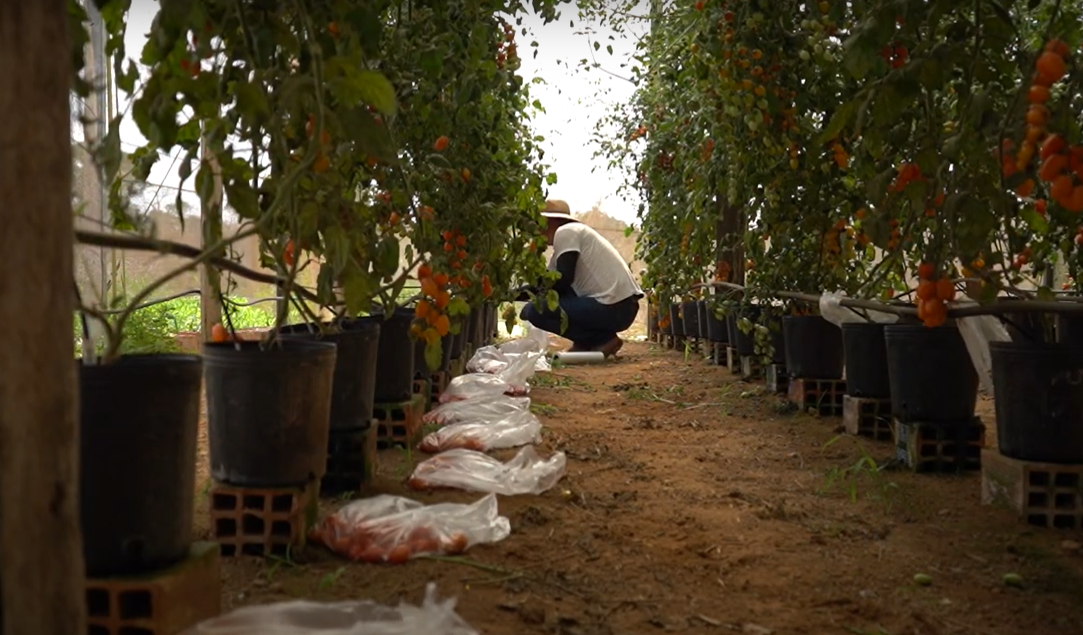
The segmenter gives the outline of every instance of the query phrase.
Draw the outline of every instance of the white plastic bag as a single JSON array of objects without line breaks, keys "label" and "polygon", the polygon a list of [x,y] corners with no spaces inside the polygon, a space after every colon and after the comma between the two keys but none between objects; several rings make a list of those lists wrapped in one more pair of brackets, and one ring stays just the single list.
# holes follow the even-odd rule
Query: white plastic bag
[{"label": "white plastic bag", "polygon": [[454,449],[467,449],[483,452],[498,449],[512,448],[535,443],[540,441],[541,423],[535,415],[527,410],[513,413],[493,422],[468,422],[449,425],[429,434],[422,439],[418,449],[424,452],[434,454]]},{"label": "white plastic bag", "polygon": [[351,502],[332,515],[324,518],[310,532],[310,539],[324,545],[339,555],[355,561],[400,564],[418,555],[437,554],[460,554],[474,544],[499,542],[510,534],[510,523],[506,517],[499,516],[496,497],[491,494],[472,504],[442,503],[427,506],[419,502],[398,496],[383,495]]},{"label": "white plastic bag", "polygon": [[477,400],[473,399],[453,401],[441,404],[422,416],[422,421],[427,424],[448,425],[459,423],[497,423],[507,417],[522,412],[529,412],[531,401],[529,397],[514,397],[501,394],[490,399]]},{"label": "white plastic bag", "polygon": [[845,323],[864,322],[871,320],[877,323],[889,324],[898,321],[898,315],[872,310],[865,310],[869,320],[850,308],[842,306],[841,300],[847,296],[843,291],[836,292],[824,292],[821,296],[819,302],[820,314],[830,322],[840,327]]},{"label": "white plastic bag", "polygon": [[547,332],[536,328],[527,322],[526,327],[526,336],[500,344],[499,349],[505,353],[512,353],[517,354],[533,352],[543,354],[547,352],[549,347],[549,336]]},{"label": "white plastic bag", "polygon": [[434,583],[428,583],[422,605],[414,606],[401,601],[398,607],[390,607],[367,600],[361,601],[322,603],[302,600],[242,607],[222,616],[212,618],[184,631],[181,635],[415,635],[423,633],[427,635],[480,635],[455,612],[456,599],[437,601]]},{"label": "white plastic bag", "polygon": [[[974,367],[978,374],[983,389],[991,396],[995,396],[992,378],[992,364],[989,343],[993,341],[1011,341],[1010,333],[1001,321],[997,317],[986,315],[960,318],[956,318],[956,324],[970,355]],[[967,299],[952,303],[951,307],[977,306],[977,302]]]},{"label": "white plastic bag", "polygon": [[504,463],[484,453],[462,449],[454,449],[434,456],[418,464],[409,480],[410,487],[419,490],[450,488],[506,495],[539,494],[551,488],[563,477],[566,467],[566,458],[563,452],[558,452],[547,459],[542,459],[537,453],[533,446],[526,446],[512,459]]},{"label": "white plastic bag", "polygon": [[484,346],[475,351],[467,363],[466,370],[471,373],[480,373],[497,374],[507,366],[508,362],[507,356],[496,346]]},{"label": "white plastic bag", "polygon": [[512,385],[499,376],[482,373],[469,373],[454,378],[440,395],[439,402],[446,403],[454,401],[495,399],[501,395],[520,396],[528,394],[529,390],[529,385],[525,383],[520,386]]},{"label": "white plastic bag", "polygon": [[523,411],[529,411],[531,403],[530,397],[515,397],[502,394],[491,399],[477,400],[458,400],[440,404],[422,416],[422,421],[427,424],[448,425],[459,423],[495,423],[508,416]]},{"label": "white plastic bag", "polygon": [[503,343],[498,348],[507,355],[511,355],[531,353],[536,353],[534,367],[535,372],[551,372],[551,366],[546,354],[549,349],[550,342],[548,333],[527,323],[526,328],[526,336],[522,338]]}]

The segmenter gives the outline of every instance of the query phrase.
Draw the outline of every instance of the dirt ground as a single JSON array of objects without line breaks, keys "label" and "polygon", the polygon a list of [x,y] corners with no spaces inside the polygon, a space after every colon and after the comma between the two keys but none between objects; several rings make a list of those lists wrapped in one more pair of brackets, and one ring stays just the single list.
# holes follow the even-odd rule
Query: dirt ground
[{"label": "dirt ground", "polygon": [[[463,562],[416,560],[398,567],[347,563],[317,546],[303,550],[293,566],[249,557],[224,561],[224,609],[288,599],[420,601],[426,582],[436,581],[441,596],[458,596],[458,612],[479,632],[494,635],[529,634],[603,635],[666,632],[688,633],[922,635],[1063,635],[1083,632],[1083,534],[1029,528],[1007,511],[980,505],[980,477],[916,475],[900,469],[854,469],[866,455],[881,465],[893,454],[889,444],[841,436],[840,421],[787,410],[783,398],[763,393],[763,382],[746,383],[717,366],[645,343],[628,343],[616,363],[562,369],[535,378],[531,397],[546,428],[542,452],[561,450],[568,456],[568,476],[545,495],[500,498],[500,512],[511,519],[512,534],[500,544],[472,548]],[[417,495],[402,484],[416,455],[393,450],[381,453],[378,480],[364,495],[393,492],[426,501],[474,501],[479,495],[451,492]],[[197,534],[208,536],[205,494],[197,500]],[[978,412],[992,428],[992,402],[982,399]],[[1006,586],[1004,575],[1021,575],[1022,588]],[[200,479],[207,475],[205,446],[201,451]],[[915,584],[917,573],[931,577],[929,586]],[[325,501],[326,512],[342,501]]]}]

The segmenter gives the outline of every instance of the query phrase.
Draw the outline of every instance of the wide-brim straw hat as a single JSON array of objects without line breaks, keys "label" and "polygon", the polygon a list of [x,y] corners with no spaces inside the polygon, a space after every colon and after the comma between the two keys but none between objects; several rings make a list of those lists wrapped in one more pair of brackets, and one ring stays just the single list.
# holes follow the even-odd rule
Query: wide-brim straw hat
[{"label": "wide-brim straw hat", "polygon": [[578,219],[571,215],[571,211],[568,203],[562,200],[551,199],[547,201],[544,209],[541,214],[544,218],[559,219],[578,222]]}]

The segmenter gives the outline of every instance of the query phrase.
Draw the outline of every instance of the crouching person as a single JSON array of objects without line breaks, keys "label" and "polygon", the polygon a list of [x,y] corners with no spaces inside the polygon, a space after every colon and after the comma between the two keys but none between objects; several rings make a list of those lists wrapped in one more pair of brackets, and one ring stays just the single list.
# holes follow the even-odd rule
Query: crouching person
[{"label": "crouching person", "polygon": [[[627,330],[637,318],[640,300],[644,295],[616,248],[597,232],[572,216],[566,202],[553,200],[547,202],[543,215],[547,220],[546,237],[554,252],[548,268],[561,276],[552,288],[560,295],[559,307],[556,311],[539,310],[532,304],[526,304],[520,317],[539,329],[560,335],[573,342],[572,352],[597,351],[608,357],[616,354],[624,344],[617,333]],[[567,315],[566,329],[562,331],[562,312]]]}]

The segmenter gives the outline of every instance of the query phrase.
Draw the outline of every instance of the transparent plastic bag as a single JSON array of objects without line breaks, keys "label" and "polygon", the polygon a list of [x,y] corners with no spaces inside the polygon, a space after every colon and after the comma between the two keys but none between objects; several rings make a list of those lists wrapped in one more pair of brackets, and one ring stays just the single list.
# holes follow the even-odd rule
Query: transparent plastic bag
[{"label": "transparent plastic bag", "polygon": [[481,452],[462,449],[453,449],[434,456],[418,464],[409,480],[409,487],[418,490],[449,488],[506,495],[540,494],[551,488],[564,476],[566,468],[566,458],[563,452],[558,452],[547,459],[542,459],[537,453],[533,446],[526,446],[519,451],[517,455],[506,463]]},{"label": "transparent plastic bag", "polygon": [[429,635],[480,635],[455,612],[455,598],[437,601],[435,583],[428,583],[423,603],[419,607],[402,602],[396,607],[385,606],[369,600],[325,603],[302,600],[242,607],[224,615],[207,620],[183,632],[182,635],[414,635],[422,633]]},{"label": "transparent plastic bag", "polygon": [[497,423],[505,418],[521,412],[529,412],[531,401],[529,397],[514,397],[501,394],[495,397],[480,400],[474,399],[451,401],[439,405],[422,416],[422,421],[427,424],[434,424],[442,426],[460,423]]},{"label": "transparent plastic bag", "polygon": [[526,336],[500,344],[499,348],[502,352],[517,354],[534,352],[544,354],[549,349],[549,336],[547,332],[537,328],[526,322]]},{"label": "transparent plastic bag", "polygon": [[[979,376],[982,388],[991,396],[995,396],[992,378],[992,364],[989,343],[993,341],[1011,341],[1010,333],[1001,321],[997,317],[986,315],[960,318],[955,319],[957,326],[970,355],[973,365]],[[977,306],[976,302],[967,299],[952,303],[951,307]]]},{"label": "transparent plastic bag", "polygon": [[852,309],[842,306],[841,300],[848,296],[843,292],[824,292],[821,296],[819,302],[820,314],[831,323],[841,327],[844,323],[867,322],[871,320],[878,323],[889,324],[898,321],[898,315],[872,310],[864,310],[869,319],[867,319]]},{"label": "transparent plastic bag", "polygon": [[450,382],[447,388],[440,396],[439,402],[444,403],[455,401],[493,399],[501,395],[522,396],[529,393],[529,385],[524,382],[523,385],[513,385],[500,376],[483,373],[468,373],[455,378]]},{"label": "transparent plastic bag", "polygon": [[493,422],[468,422],[455,424],[444,427],[425,436],[418,447],[421,451],[433,454],[455,449],[467,449],[483,452],[498,449],[512,448],[537,443],[540,439],[541,423],[535,415],[528,411],[518,411]]},{"label": "transparent plastic bag", "polygon": [[400,564],[415,556],[437,554],[452,555],[462,553],[474,544],[499,542],[510,534],[510,523],[506,517],[499,516],[496,497],[491,494],[472,504],[442,503],[427,506],[419,502],[398,496],[383,495],[351,502],[318,523],[310,532],[310,539],[324,545],[339,555],[355,561]]}]

